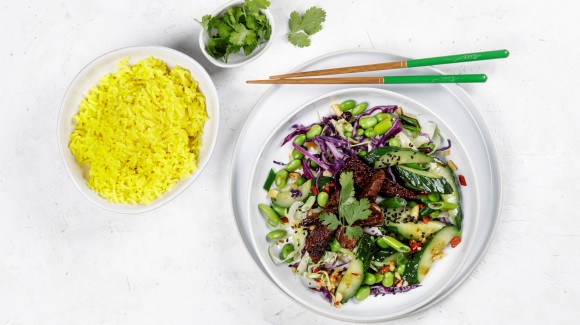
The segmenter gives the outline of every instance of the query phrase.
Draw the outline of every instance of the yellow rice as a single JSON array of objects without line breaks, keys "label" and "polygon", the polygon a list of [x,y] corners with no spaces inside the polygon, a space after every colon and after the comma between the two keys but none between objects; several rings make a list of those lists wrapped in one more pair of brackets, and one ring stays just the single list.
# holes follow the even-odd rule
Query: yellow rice
[{"label": "yellow rice", "polygon": [[202,140],[203,127],[208,117],[206,110],[205,98],[198,88],[198,84],[191,76],[189,71],[177,66],[170,69],[159,59],[149,57],[129,67],[128,58],[118,62],[118,70],[113,74],[103,76],[97,86],[92,89],[80,105],[79,113],[73,117],[77,123],[70,139],[69,148],[79,163],[88,167],[88,186],[109,201],[116,203],[127,203],[148,204],[155,200],[181,179],[190,175],[198,168],[198,155]]}]

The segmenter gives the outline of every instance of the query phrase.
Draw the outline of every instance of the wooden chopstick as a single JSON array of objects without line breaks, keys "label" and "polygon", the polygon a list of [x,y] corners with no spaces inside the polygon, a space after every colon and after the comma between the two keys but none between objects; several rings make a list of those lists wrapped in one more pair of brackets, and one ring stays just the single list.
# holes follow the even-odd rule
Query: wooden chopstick
[{"label": "wooden chopstick", "polygon": [[486,74],[466,74],[464,75],[422,75],[400,76],[386,76],[364,77],[320,78],[303,78],[281,79],[253,80],[245,81],[249,84],[406,84],[429,83],[481,83],[486,82],[487,78]]},{"label": "wooden chopstick", "polygon": [[454,55],[402,61],[344,67],[300,72],[278,75],[270,76],[269,79],[279,79],[301,77],[351,73],[395,69],[408,68],[446,64],[494,59],[507,58],[510,53],[506,50],[497,50],[495,51],[478,52]]}]

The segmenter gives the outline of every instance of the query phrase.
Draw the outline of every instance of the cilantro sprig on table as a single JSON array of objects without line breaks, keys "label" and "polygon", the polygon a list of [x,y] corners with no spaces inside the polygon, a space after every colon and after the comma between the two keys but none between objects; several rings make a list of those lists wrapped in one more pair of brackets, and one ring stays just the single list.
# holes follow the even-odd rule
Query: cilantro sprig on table
[{"label": "cilantro sprig on table", "polygon": [[294,45],[301,48],[310,46],[311,42],[309,36],[319,32],[322,28],[322,24],[325,20],[326,16],[326,12],[322,9],[314,6],[307,10],[304,15],[300,15],[297,11],[293,11],[290,15],[288,24],[290,32],[287,35],[288,41]]},{"label": "cilantro sprig on table", "polygon": [[224,13],[218,16],[207,15],[203,16],[201,21],[196,20],[208,34],[208,42],[206,46],[207,52],[213,57],[217,59],[222,59],[227,63],[229,55],[236,53],[242,50],[246,56],[251,54],[258,46],[261,43],[269,40],[272,32],[270,23],[265,15],[261,10],[266,9],[270,6],[270,0],[247,0],[240,6],[229,7]]},{"label": "cilantro sprig on table", "polygon": [[349,239],[359,238],[363,233],[362,227],[352,225],[359,220],[365,220],[371,215],[369,199],[364,198],[360,200],[355,199],[353,172],[345,172],[340,175],[339,183],[341,184],[339,207],[339,216],[337,216],[333,213],[326,212],[321,214],[319,218],[324,225],[331,230],[336,230],[340,225],[344,228]]}]

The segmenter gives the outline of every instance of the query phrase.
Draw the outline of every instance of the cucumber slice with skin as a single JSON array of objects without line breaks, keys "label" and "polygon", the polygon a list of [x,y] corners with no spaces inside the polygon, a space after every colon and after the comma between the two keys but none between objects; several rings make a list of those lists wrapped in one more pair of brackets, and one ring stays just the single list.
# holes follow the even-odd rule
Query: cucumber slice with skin
[{"label": "cucumber slice with skin", "polygon": [[393,147],[385,147],[391,150],[387,151],[377,159],[374,163],[374,169],[384,168],[388,166],[392,166],[411,163],[422,164],[430,163],[434,161],[433,158],[423,153],[410,149],[399,148]]},{"label": "cucumber slice with skin", "polygon": [[385,218],[385,225],[388,221],[388,223],[404,223],[409,221],[413,218],[411,217],[410,216],[410,210],[412,209],[404,209],[404,207],[399,207],[401,208],[397,208],[391,209],[392,208],[383,209],[384,214]]},{"label": "cucumber slice with skin", "polygon": [[422,282],[429,271],[434,261],[433,258],[441,253],[443,250],[458,233],[458,229],[454,226],[446,226],[435,234],[412,259],[407,262],[403,279],[410,284],[416,284]]},{"label": "cucumber slice with skin", "polygon": [[429,171],[423,171],[411,168],[406,166],[401,166],[399,165],[394,167],[395,172],[399,177],[403,181],[408,183],[414,187],[429,192],[434,192],[444,194],[449,194],[453,193],[453,187],[449,183],[443,176],[437,175]]},{"label": "cucumber slice with skin", "polygon": [[292,194],[289,189],[288,192],[280,192],[275,199],[272,200],[273,204],[279,207],[285,208],[289,208],[294,202],[301,201],[308,197],[310,193],[311,189],[311,179],[299,187],[298,190],[300,191],[301,195],[297,197],[292,197]]},{"label": "cucumber slice with skin", "polygon": [[356,294],[356,292],[361,285],[363,281],[364,277],[364,267],[363,262],[359,259],[353,259],[350,264],[342,278],[337,288],[337,296],[339,293],[342,297],[340,302],[345,303]]},{"label": "cucumber slice with skin", "polygon": [[430,163],[430,171],[434,174],[444,177],[453,188],[453,193],[449,194],[445,194],[441,195],[441,199],[445,202],[456,204],[457,208],[447,211],[450,217],[458,229],[461,229],[463,217],[461,207],[461,195],[459,191],[459,187],[457,181],[453,172],[449,166],[438,163]]},{"label": "cucumber slice with skin", "polygon": [[407,239],[411,239],[416,241],[420,241],[421,239],[430,237],[432,234],[436,233],[440,230],[445,227],[444,223],[437,221],[431,220],[426,223],[422,222],[416,223],[412,222],[404,223],[389,223],[388,226],[396,231],[402,236]]}]

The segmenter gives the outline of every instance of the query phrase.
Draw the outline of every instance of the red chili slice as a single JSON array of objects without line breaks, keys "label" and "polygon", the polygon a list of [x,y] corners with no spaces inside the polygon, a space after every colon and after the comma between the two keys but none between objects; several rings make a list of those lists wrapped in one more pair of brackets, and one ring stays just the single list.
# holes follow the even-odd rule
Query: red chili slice
[{"label": "red chili slice", "polygon": [[461,238],[458,236],[457,236],[453,238],[450,243],[452,248],[454,248],[461,243]]},{"label": "red chili slice", "polygon": [[289,221],[290,220],[286,217],[282,217],[281,220],[283,223],[288,223]]},{"label": "red chili slice", "polygon": [[467,186],[465,178],[463,175],[459,175],[458,177],[459,179],[459,183],[463,186]]},{"label": "red chili slice", "polygon": [[390,271],[390,266],[388,265],[384,267],[380,270],[381,275],[382,274],[384,274]]}]

